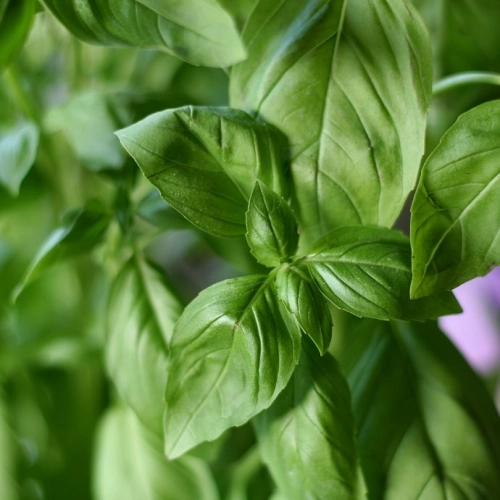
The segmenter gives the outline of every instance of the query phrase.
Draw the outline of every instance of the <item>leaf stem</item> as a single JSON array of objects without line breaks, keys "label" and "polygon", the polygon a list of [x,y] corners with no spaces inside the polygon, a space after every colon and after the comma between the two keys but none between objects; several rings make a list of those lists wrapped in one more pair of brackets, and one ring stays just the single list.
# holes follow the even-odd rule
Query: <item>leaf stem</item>
[{"label": "leaf stem", "polygon": [[464,85],[486,84],[500,86],[500,74],[491,72],[464,72],[448,76],[435,83],[433,87],[433,95],[436,96]]}]

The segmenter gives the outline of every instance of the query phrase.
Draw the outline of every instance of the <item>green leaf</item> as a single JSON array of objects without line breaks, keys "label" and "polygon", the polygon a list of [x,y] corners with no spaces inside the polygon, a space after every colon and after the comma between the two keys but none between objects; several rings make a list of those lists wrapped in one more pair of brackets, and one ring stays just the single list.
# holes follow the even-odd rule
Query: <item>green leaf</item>
[{"label": "green leaf", "polygon": [[197,227],[215,236],[234,237],[246,234],[245,215],[248,201],[256,179],[260,179],[273,190],[282,195],[286,195],[286,181],[283,174],[283,147],[281,136],[264,124],[255,121],[244,112],[227,108],[199,108],[190,106],[156,113],[116,134],[125,148],[138,164],[146,177],[158,188],[163,198]]},{"label": "green leaf", "polygon": [[21,282],[14,292],[14,299],[18,297],[25,287],[44,271],[54,264],[75,256],[86,254],[101,242],[111,219],[109,214],[105,213],[98,204],[89,204],[84,208],[70,211],[65,215],[62,226],[52,232],[42,245],[33,259]]},{"label": "green leaf", "polygon": [[330,344],[332,336],[332,320],[326,300],[315,285],[311,281],[310,275],[299,268],[295,266],[286,266],[279,270],[276,279],[276,283],[277,293],[279,298],[290,313],[294,316],[302,330],[308,335],[317,347],[321,354],[325,354]]},{"label": "green leaf", "polygon": [[44,3],[61,22],[77,37],[85,42],[115,46],[134,46],[162,49],[192,64],[219,67],[226,67],[244,59],[246,52],[230,15],[214,0],[119,0],[82,0],[78,2],[68,2],[64,0],[44,0]]},{"label": "green leaf", "polygon": [[336,227],[361,224],[392,226],[416,182],[424,147],[426,115],[431,96],[431,55],[427,34],[416,10],[405,0],[325,0],[268,2],[261,0],[253,11],[243,35],[250,57],[233,68],[231,76],[231,106],[254,112],[285,133],[291,144],[291,170],[296,213],[308,242]]},{"label": "green leaf", "polygon": [[4,185],[13,196],[18,196],[20,185],[34,163],[38,146],[39,138],[39,129],[33,122],[25,122],[17,125],[11,129],[0,131],[0,184]]},{"label": "green leaf", "polygon": [[297,225],[293,213],[284,199],[275,193],[261,182],[257,181],[249,201],[249,206],[246,215],[246,223],[247,229],[246,238],[252,253],[259,262],[269,267],[277,266],[291,257],[297,249],[298,242]]},{"label": "green leaf", "polygon": [[262,456],[282,494],[288,499],[325,498],[352,500],[360,497],[361,476],[358,466],[354,426],[349,389],[336,361],[329,353],[321,358],[314,346],[307,340],[303,345],[300,361],[289,384],[270,408],[259,414],[254,420]]},{"label": "green leaf", "polygon": [[223,281],[206,289],[187,307],[176,325],[171,345],[171,353],[166,394],[167,407],[165,425],[166,455],[175,458],[203,441],[215,439],[229,427],[242,425],[259,412],[269,406],[287,384],[299,359],[301,335],[293,320],[280,307],[274,288],[274,276],[249,276]]},{"label": "green leaf", "polygon": [[353,408],[358,432],[358,450],[370,497],[391,500],[414,498],[441,500],[453,499],[482,500],[500,497],[500,418],[482,382],[434,323],[421,324],[350,319],[343,330],[337,329],[339,348],[334,352],[347,376],[352,393]]},{"label": "green leaf", "polygon": [[442,290],[449,290],[475,277],[485,275],[494,267],[500,264],[500,180],[500,101],[491,101],[463,114],[443,137],[440,143],[426,161],[412,206],[411,229],[411,239],[413,251],[412,269],[413,275],[411,290],[412,297],[420,297]]},{"label": "green leaf", "polygon": [[16,472],[16,458],[14,442],[15,442],[15,437],[7,421],[7,409],[2,388],[0,386],[0,448],[2,452],[0,456],[0,497],[3,500],[15,500],[18,498],[17,493],[17,486],[14,480],[14,476]]},{"label": "green leaf", "polygon": [[182,312],[182,307],[160,271],[152,267],[140,255],[135,255],[126,263],[114,282],[108,307],[107,341],[105,346],[106,364],[109,373],[120,395],[136,413],[142,423],[158,435],[162,435],[163,423],[163,414],[165,409],[164,396],[167,377],[167,367],[168,347],[173,331],[175,322]]},{"label": "green leaf", "polygon": [[0,5],[0,72],[8,65],[22,47],[31,27],[36,12],[37,0],[4,0]]},{"label": "green leaf", "polygon": [[156,500],[217,500],[219,497],[215,483],[207,464],[197,458],[186,456],[174,461],[168,461],[164,456],[161,440],[142,427],[133,412],[124,407],[116,407],[107,411],[102,420],[98,430],[94,470],[93,492],[96,500],[135,500],[139,499]]},{"label": "green leaf", "polygon": [[309,253],[302,263],[308,270],[317,286],[327,299],[339,308],[355,315],[379,319],[423,320],[436,318],[443,315],[462,312],[452,293],[448,292],[415,300],[410,300],[411,266],[411,252],[408,238],[397,231],[384,228],[363,226],[354,226],[333,230],[322,238],[310,249]]}]

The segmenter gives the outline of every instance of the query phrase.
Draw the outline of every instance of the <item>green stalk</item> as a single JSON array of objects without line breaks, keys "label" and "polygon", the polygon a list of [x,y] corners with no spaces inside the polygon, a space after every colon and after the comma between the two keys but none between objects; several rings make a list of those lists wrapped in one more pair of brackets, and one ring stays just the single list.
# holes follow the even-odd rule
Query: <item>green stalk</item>
[{"label": "green stalk", "polygon": [[464,72],[448,76],[435,83],[433,87],[433,95],[436,96],[465,85],[471,85],[484,84],[500,86],[500,74],[489,72]]}]

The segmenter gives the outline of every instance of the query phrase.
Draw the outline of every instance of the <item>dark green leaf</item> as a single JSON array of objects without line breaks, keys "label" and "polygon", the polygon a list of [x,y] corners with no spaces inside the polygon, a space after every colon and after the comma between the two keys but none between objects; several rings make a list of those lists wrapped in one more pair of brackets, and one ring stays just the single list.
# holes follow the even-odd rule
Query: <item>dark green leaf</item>
[{"label": "dark green leaf", "polygon": [[17,500],[17,486],[14,479],[16,471],[16,457],[14,452],[15,446],[15,437],[8,423],[7,416],[7,409],[2,388],[0,386],[0,448],[2,452],[0,455],[0,498],[3,500]]},{"label": "dark green leaf", "polygon": [[436,318],[442,315],[457,313],[461,310],[452,293],[448,292],[415,300],[410,300],[411,266],[411,253],[409,241],[403,234],[386,228],[362,226],[340,228],[332,231],[318,241],[311,249],[303,264],[309,271],[314,281],[323,294],[336,306],[355,315],[379,319],[423,320]]},{"label": "dark green leaf", "polygon": [[158,434],[162,435],[163,423],[163,414],[165,409],[164,396],[167,377],[167,367],[168,345],[173,332],[175,322],[183,310],[178,300],[167,284],[164,276],[137,255],[127,262],[116,279],[112,291],[108,308],[107,340],[105,350],[108,371],[120,395],[135,412],[143,424]]},{"label": "dark green leaf", "polygon": [[424,147],[426,116],[431,94],[431,55],[426,31],[414,8],[404,0],[325,0],[268,2],[263,0],[258,3],[245,28],[244,39],[250,54],[248,59],[234,68],[231,77],[231,105],[257,113],[265,120],[281,129],[288,136],[291,146],[291,168],[297,217],[309,242],[335,227],[362,223],[392,226],[416,182]]},{"label": "dark green leaf", "polygon": [[246,223],[247,229],[246,238],[252,253],[260,263],[270,267],[277,266],[291,257],[297,249],[298,242],[297,225],[293,213],[284,199],[275,193],[261,182],[257,181],[249,201],[249,206],[246,215]]},{"label": "dark green leaf", "polygon": [[166,395],[167,405],[165,424],[166,455],[174,458],[205,440],[213,440],[229,427],[241,425],[263,409],[268,407],[286,385],[292,374],[300,355],[300,332],[293,321],[285,311],[280,311],[279,301],[275,293],[273,276],[249,276],[221,282],[206,289],[186,308],[175,328],[172,342]]},{"label": "dark green leaf", "polygon": [[331,341],[332,335],[332,320],[326,300],[315,285],[311,281],[310,275],[299,268],[294,266],[281,268],[276,277],[277,294],[287,309],[296,319],[301,328],[313,341],[322,355],[327,351]]},{"label": "dark green leaf", "polygon": [[500,101],[494,101],[482,105],[462,115],[444,136],[425,164],[412,206],[411,237],[413,252],[412,270],[413,276],[411,291],[413,297],[420,297],[442,290],[449,290],[474,277],[485,275],[500,262]]},{"label": "dark green leaf", "polygon": [[266,125],[255,121],[244,112],[227,108],[207,108],[186,107],[157,113],[117,133],[121,142],[140,167],[144,174],[159,190],[163,198],[196,226],[216,236],[233,237],[245,234],[245,214],[248,201],[256,179],[261,180],[279,194],[286,195],[286,184],[283,172],[283,147],[280,136]]},{"label": "dark green leaf", "polygon": [[214,0],[183,0],[182,4],[177,0],[92,0],[82,0],[78,2],[68,2],[64,0],[44,0],[45,4],[62,23],[77,37],[86,42],[115,46],[131,46],[161,48],[194,65],[225,67],[242,60],[245,56],[245,50],[232,20],[226,11]]},{"label": "dark green leaf", "polygon": [[161,440],[144,429],[131,411],[124,407],[115,407],[107,412],[101,422],[98,432],[96,453],[94,467],[94,480],[93,489],[96,500],[136,500],[140,499],[155,500],[217,500],[219,497],[215,483],[208,466],[201,460],[194,457],[186,456],[174,461],[168,461],[163,454],[163,448]]},{"label": "dark green leaf", "polygon": [[362,481],[358,464],[349,389],[335,359],[329,353],[321,358],[313,345],[305,341],[300,361],[288,386],[271,406],[254,419],[259,444],[263,458],[283,495],[290,500],[319,499],[353,500],[362,496]]},{"label": "dark green leaf", "polygon": [[232,15],[235,20],[237,25],[240,29],[243,28],[252,10],[257,2],[257,0],[219,0],[219,3]]},{"label": "dark green leaf", "polygon": [[18,196],[20,185],[32,166],[35,160],[39,138],[39,131],[36,125],[31,122],[24,122],[16,126],[11,129],[0,131],[0,183],[7,187],[10,192],[13,196]]},{"label": "dark green leaf", "polygon": [[410,498],[441,500],[455,499],[468,500],[486,500],[500,497],[500,420],[492,401],[483,384],[434,323],[421,324],[393,322],[381,322],[351,318],[343,331],[337,330],[337,341],[341,346],[335,352],[346,375],[352,392],[353,407],[358,433],[358,449],[370,497],[396,500]]}]

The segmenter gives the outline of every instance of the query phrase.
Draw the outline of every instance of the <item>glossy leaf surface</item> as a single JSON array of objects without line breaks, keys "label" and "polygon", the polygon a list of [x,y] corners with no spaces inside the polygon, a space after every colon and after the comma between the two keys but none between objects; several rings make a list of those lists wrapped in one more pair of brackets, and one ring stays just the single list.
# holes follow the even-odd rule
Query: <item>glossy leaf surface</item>
[{"label": "glossy leaf surface", "polygon": [[298,241],[297,226],[293,213],[284,199],[259,181],[257,181],[249,201],[249,205],[246,217],[247,232],[246,237],[252,253],[260,263],[270,267],[274,267],[285,261],[293,255],[297,248]]},{"label": "glossy leaf surface", "polygon": [[258,3],[244,31],[244,38],[250,57],[234,68],[231,77],[231,104],[258,114],[285,132],[291,143],[291,167],[297,216],[310,242],[335,227],[362,223],[392,226],[402,208],[408,194],[415,185],[424,148],[424,133],[431,88],[431,56],[426,31],[414,8],[404,0],[390,1],[386,0],[314,1],[289,0],[269,3],[263,0]]},{"label": "glossy leaf surface", "polygon": [[235,26],[229,14],[214,0],[128,0],[84,0],[77,2],[69,2],[65,0],[44,0],[45,4],[73,35],[86,42],[114,46],[133,46],[163,49],[192,64],[219,67],[229,66],[245,58],[245,51]]},{"label": "glossy leaf surface", "polygon": [[274,289],[273,276],[249,276],[223,281],[204,290],[185,310],[175,328],[172,340],[166,396],[167,406],[165,424],[166,455],[173,459],[205,440],[213,440],[229,427],[241,425],[263,409],[268,407],[286,385],[294,370],[300,355],[300,332],[294,321],[283,311],[280,315],[280,305]]},{"label": "glossy leaf surface", "polygon": [[419,297],[441,290],[449,290],[474,277],[485,275],[500,262],[500,101],[493,101],[477,107],[461,116],[445,135],[425,164],[412,206],[411,237],[413,252],[413,269],[412,296]]},{"label": "glossy leaf surface", "polygon": [[107,369],[120,395],[135,412],[143,424],[161,436],[163,427],[163,415],[165,408],[164,397],[167,375],[168,344],[172,336],[175,322],[182,312],[182,307],[161,273],[139,256],[134,256],[124,267],[114,282],[108,308],[107,339],[105,350]]},{"label": "glossy leaf surface", "polygon": [[286,187],[283,171],[282,143],[279,136],[269,127],[252,119],[244,112],[227,108],[207,108],[185,107],[155,114],[117,133],[123,145],[138,164],[144,174],[159,190],[163,198],[196,226],[216,236],[233,237],[245,234],[245,215],[247,203],[257,178],[279,193],[284,195]]},{"label": "glossy leaf surface", "polygon": [[360,497],[358,477],[359,473],[349,389],[336,361],[329,353],[321,357],[314,346],[308,340],[304,343],[300,361],[288,385],[271,407],[260,414],[254,420],[259,445],[264,460],[284,498],[300,500],[306,498],[316,499],[325,498],[352,500]]},{"label": "glossy leaf surface", "polygon": [[371,499],[398,500],[402,498],[416,498],[438,500],[456,499],[475,500],[494,498],[500,495],[500,420],[492,401],[483,384],[436,325],[432,323],[381,322],[351,318],[342,331],[338,330],[337,340],[340,346],[335,351],[350,385],[358,435],[358,450]]}]

